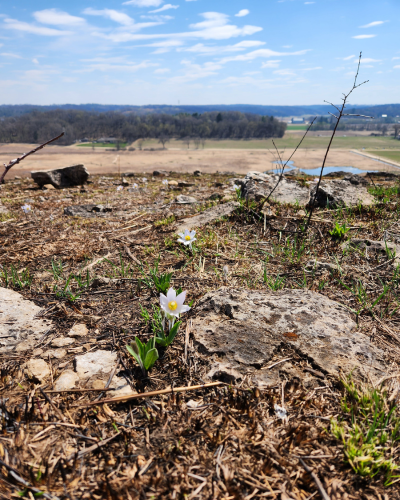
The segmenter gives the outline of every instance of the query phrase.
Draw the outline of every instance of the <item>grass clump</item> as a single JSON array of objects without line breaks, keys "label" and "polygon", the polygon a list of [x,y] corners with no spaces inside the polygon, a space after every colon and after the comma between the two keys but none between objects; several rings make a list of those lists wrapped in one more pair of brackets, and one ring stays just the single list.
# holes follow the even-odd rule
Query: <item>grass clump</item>
[{"label": "grass clump", "polygon": [[342,442],[345,460],[352,468],[357,475],[370,478],[382,478],[385,486],[389,486],[400,479],[400,475],[394,475],[400,469],[395,457],[399,455],[400,427],[400,418],[396,404],[389,400],[387,391],[382,388],[371,388],[360,384],[356,384],[350,375],[346,380],[342,380],[344,395],[340,404],[344,414],[342,421],[332,420],[331,425],[331,433]]},{"label": "grass clump", "polygon": [[350,228],[346,226],[346,222],[341,225],[337,222],[336,222],[334,227],[333,228],[329,233],[334,239],[338,239],[340,240],[344,238],[346,234],[350,229]]}]

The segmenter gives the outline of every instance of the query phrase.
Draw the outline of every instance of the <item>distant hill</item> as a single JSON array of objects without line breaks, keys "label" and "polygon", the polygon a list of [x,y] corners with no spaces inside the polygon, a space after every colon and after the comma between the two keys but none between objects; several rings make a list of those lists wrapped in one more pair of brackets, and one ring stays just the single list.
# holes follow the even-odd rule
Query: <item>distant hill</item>
[{"label": "distant hill", "polygon": [[[163,113],[171,115],[175,115],[181,113],[187,113],[191,114],[195,113],[233,111],[238,111],[244,113],[251,113],[264,116],[288,117],[297,116],[316,116],[327,115],[330,110],[332,113],[332,107],[328,105],[290,106],[256,105],[239,104],[233,105],[183,105],[179,106],[161,105],[134,106],[130,105],[103,105],[94,103],[77,105],[71,104],[42,106],[30,105],[0,105],[0,118],[19,116],[29,113],[35,112],[43,112],[57,109],[68,110],[78,110],[99,113],[115,112],[120,113],[134,113],[140,115]],[[370,105],[349,105],[348,110],[349,114],[354,112],[378,118],[385,114],[392,118],[400,115],[400,104]]]}]

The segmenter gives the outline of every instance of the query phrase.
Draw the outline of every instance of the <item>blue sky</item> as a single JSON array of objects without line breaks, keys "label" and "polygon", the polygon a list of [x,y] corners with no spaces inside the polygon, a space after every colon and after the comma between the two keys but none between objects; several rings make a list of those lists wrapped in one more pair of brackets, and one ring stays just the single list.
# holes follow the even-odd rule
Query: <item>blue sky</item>
[{"label": "blue sky", "polygon": [[144,0],[70,0],[66,2],[51,0],[15,0],[11,2],[0,1],[0,104],[35,104],[90,103],[142,105],[147,104],[278,104],[282,105],[319,104],[326,100],[338,102],[342,92],[348,89],[354,77],[359,51],[364,52],[360,79],[371,81],[356,91],[351,102],[361,104],[393,103],[400,102],[400,47],[399,38],[400,0]]}]

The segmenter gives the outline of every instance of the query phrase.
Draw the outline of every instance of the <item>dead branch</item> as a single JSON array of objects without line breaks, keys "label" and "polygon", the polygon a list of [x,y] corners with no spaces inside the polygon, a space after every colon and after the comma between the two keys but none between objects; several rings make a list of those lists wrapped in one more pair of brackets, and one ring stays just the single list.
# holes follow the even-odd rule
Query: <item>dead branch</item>
[{"label": "dead branch", "polygon": [[18,164],[28,156],[35,153],[43,148],[47,145],[57,140],[63,136],[64,132],[61,133],[61,134],[43,144],[15,159],[10,161],[7,165],[5,163],[4,165],[5,169],[3,173],[0,178],[0,185],[4,183],[4,179],[6,175],[11,168],[17,164]]}]

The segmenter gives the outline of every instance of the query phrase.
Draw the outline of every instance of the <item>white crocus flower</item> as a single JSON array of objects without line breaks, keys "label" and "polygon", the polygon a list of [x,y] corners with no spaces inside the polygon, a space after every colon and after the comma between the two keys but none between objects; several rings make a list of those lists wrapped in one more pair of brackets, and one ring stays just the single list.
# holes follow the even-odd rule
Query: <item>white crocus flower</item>
[{"label": "white crocus flower", "polygon": [[185,246],[189,245],[190,249],[192,249],[192,244],[195,240],[196,242],[195,234],[196,236],[196,231],[194,230],[190,231],[186,228],[183,233],[177,233],[180,237],[177,241],[184,244]]},{"label": "white crocus flower", "polygon": [[168,179],[167,181],[166,179],[162,181],[162,184],[167,185],[168,185]]},{"label": "white crocus flower", "polygon": [[26,204],[21,207],[21,208],[24,212],[26,214],[30,213],[32,210],[32,209],[31,205],[27,204]]},{"label": "white crocus flower", "polygon": [[134,183],[132,187],[135,189],[139,189],[137,188],[139,187],[137,183]]},{"label": "white crocus flower", "polygon": [[236,191],[234,190],[241,189],[239,188],[241,187],[236,184],[234,184],[231,189],[231,190]]},{"label": "white crocus flower", "polygon": [[143,183],[147,183],[147,178],[143,178],[142,181]]},{"label": "white crocus flower", "polygon": [[123,190],[123,186],[121,185],[117,187],[117,191],[119,191]]},{"label": "white crocus flower", "polygon": [[165,329],[165,318],[168,318],[169,322],[169,328],[172,328],[176,318],[179,318],[180,314],[181,314],[190,310],[190,307],[184,304],[186,297],[186,291],[182,292],[177,296],[175,289],[171,288],[168,291],[166,296],[160,292],[160,303],[161,309],[164,314],[163,325],[163,329]]}]

